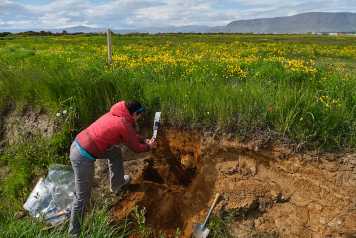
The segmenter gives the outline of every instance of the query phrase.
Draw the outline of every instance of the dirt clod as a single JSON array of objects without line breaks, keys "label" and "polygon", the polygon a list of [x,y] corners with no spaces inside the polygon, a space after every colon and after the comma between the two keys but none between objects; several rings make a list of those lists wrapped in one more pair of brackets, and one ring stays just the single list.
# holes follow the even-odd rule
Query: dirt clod
[{"label": "dirt clod", "polygon": [[15,144],[23,140],[27,140],[35,136],[39,136],[40,135],[48,138],[52,136],[56,130],[58,125],[56,123],[51,117],[40,108],[34,108],[29,106],[20,111],[15,110],[15,108],[8,109],[6,116],[3,116],[3,121],[2,136],[5,143],[10,145]]}]

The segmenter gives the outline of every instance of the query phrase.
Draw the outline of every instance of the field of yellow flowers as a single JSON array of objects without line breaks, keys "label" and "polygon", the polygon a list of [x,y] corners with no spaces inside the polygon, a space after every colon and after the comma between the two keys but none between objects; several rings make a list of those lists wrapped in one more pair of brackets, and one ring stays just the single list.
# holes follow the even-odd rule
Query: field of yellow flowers
[{"label": "field of yellow flowers", "polygon": [[330,148],[356,146],[356,75],[356,42],[354,37],[339,37],[300,35],[291,36],[245,35],[141,35],[113,36],[113,65],[106,65],[106,52],[105,35],[92,36],[20,37],[8,37],[0,40],[0,72],[1,106],[11,101],[23,106],[30,103],[38,104],[54,112],[61,109],[74,108],[77,118],[75,128],[80,128],[88,124],[117,100],[134,98],[143,102],[151,113],[156,110],[163,111],[166,125],[205,128],[216,128],[243,136],[257,130],[273,130],[298,142]]}]

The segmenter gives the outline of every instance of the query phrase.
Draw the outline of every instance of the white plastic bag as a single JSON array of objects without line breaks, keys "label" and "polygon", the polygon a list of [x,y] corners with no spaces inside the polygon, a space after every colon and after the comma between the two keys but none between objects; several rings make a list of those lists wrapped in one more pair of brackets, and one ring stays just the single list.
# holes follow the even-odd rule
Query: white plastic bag
[{"label": "white plastic bag", "polygon": [[50,166],[47,177],[45,179],[41,178],[40,179],[31,193],[23,206],[25,210],[29,212],[31,216],[41,219],[53,225],[60,224],[68,218],[70,214],[71,204],[73,200],[74,196],[74,176],[72,168],[64,165],[55,164]]}]

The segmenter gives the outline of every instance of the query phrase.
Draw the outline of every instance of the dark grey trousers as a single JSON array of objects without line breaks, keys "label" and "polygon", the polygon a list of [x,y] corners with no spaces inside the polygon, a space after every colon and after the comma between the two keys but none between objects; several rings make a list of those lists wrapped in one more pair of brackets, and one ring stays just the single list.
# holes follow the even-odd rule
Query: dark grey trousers
[{"label": "dark grey trousers", "polygon": [[[80,233],[80,228],[83,220],[85,209],[90,199],[91,191],[93,182],[94,174],[94,165],[95,161],[87,159],[80,154],[77,148],[73,142],[70,149],[70,158],[72,166],[74,171],[75,187],[75,196],[72,205],[72,207],[69,228],[69,234],[74,235]],[[112,191],[117,192],[124,183],[124,174],[123,161],[121,157],[121,152],[120,148],[116,147],[111,147],[107,152],[103,158],[108,159],[109,172],[110,188]]]}]

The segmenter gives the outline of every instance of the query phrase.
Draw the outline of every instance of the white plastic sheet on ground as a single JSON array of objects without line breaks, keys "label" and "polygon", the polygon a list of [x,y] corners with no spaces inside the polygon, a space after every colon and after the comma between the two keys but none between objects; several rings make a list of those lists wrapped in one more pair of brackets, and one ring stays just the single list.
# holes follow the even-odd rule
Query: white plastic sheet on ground
[{"label": "white plastic sheet on ground", "polygon": [[74,196],[74,176],[72,168],[64,165],[55,164],[50,166],[47,177],[45,179],[41,178],[37,183],[27,200],[23,206],[25,210],[29,212],[31,216],[38,218],[53,225],[59,224],[66,220],[69,217],[70,213],[71,204]]}]

